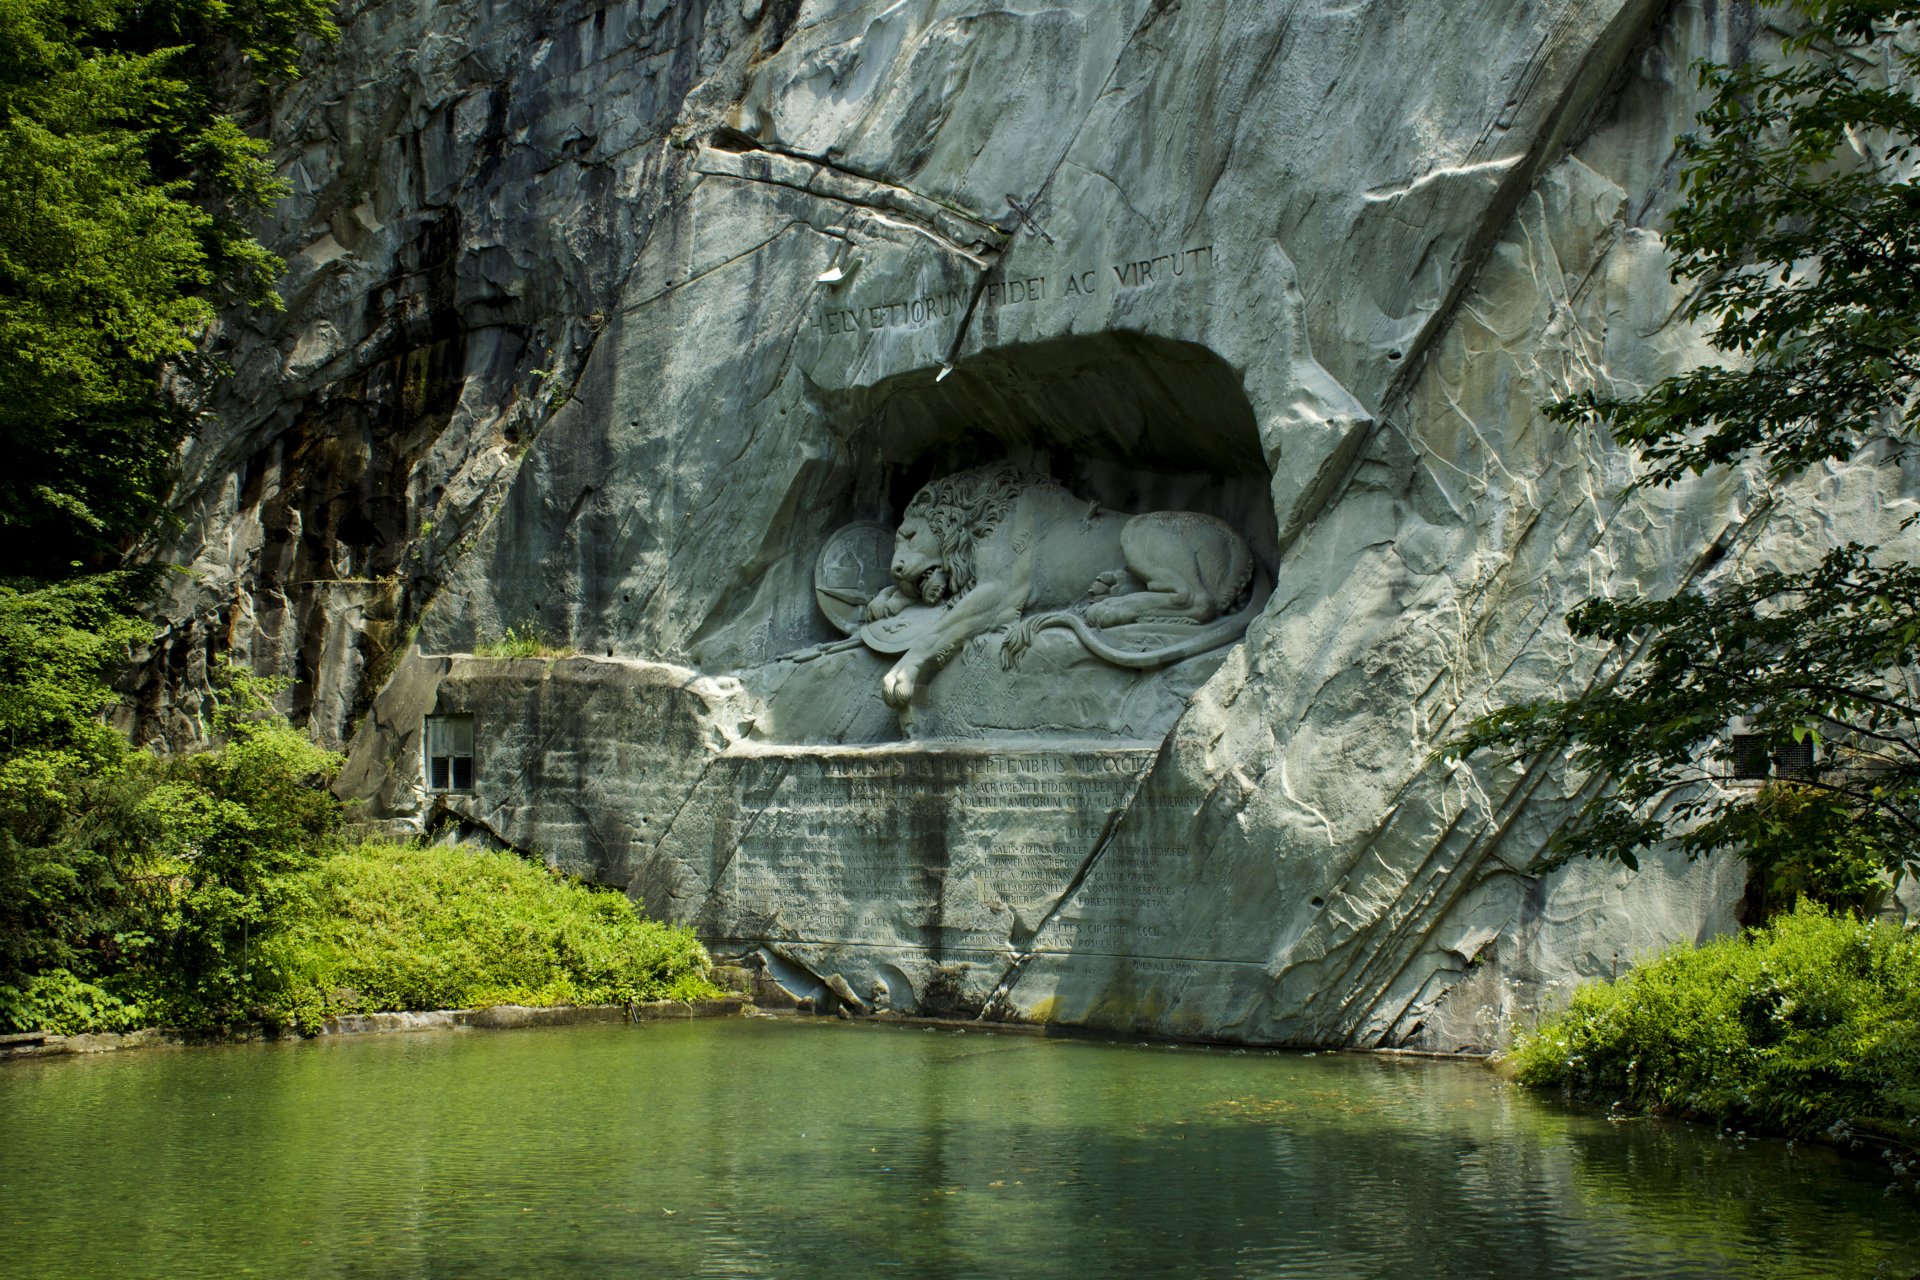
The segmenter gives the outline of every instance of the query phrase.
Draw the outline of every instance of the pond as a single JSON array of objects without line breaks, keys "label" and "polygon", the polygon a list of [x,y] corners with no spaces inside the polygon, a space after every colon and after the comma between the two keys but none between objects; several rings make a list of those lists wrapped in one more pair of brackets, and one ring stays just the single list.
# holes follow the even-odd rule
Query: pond
[{"label": "pond", "polygon": [[12,1062],[0,1070],[0,1274],[41,1277],[974,1276],[1486,1277],[1908,1277],[1920,1270],[1920,1211],[1881,1167],[1816,1148],[1718,1138],[1709,1130],[1652,1121],[1617,1122],[1517,1090],[1478,1066],[1341,1054],[1314,1055],[793,1020],[727,1021],[356,1037]]}]

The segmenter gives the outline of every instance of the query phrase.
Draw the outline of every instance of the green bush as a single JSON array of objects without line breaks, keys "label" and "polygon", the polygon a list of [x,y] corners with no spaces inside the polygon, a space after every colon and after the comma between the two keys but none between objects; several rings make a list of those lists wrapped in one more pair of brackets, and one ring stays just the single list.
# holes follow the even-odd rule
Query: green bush
[{"label": "green bush", "polygon": [[99,718],[110,697],[105,674],[139,631],[116,612],[107,580],[26,594],[0,587],[0,1029],[68,1033],[155,1024],[207,1030],[262,1019],[312,1026],[327,1013],[488,1005],[593,1003],[712,996],[707,956],[690,934],[641,919],[623,897],[568,884],[514,856],[386,846],[339,850],[340,803],[326,788],[340,764],[272,710],[278,686],[223,665],[216,674],[212,750],[170,758],[134,749]]},{"label": "green bush", "polygon": [[474,645],[473,656],[488,658],[553,658],[573,656],[573,648],[550,637],[537,620],[529,618],[516,625],[507,627],[502,637],[482,639]]},{"label": "green bush", "polygon": [[106,676],[145,630],[118,611],[117,584],[105,577],[29,593],[0,587],[0,1030],[118,1030],[135,1017],[189,1027],[219,1026],[249,1018],[259,999],[250,955],[255,942],[273,930],[296,884],[288,877],[327,844],[340,821],[341,805],[325,788],[340,764],[272,711],[274,685],[224,665],[216,673],[213,731],[223,744],[209,751],[169,758],[133,749],[99,714],[112,699]]},{"label": "green bush", "polygon": [[1875,911],[1889,896],[1886,868],[1900,865],[1904,858],[1877,824],[1862,821],[1845,799],[1791,782],[1775,782],[1758,789],[1746,816],[1743,852],[1750,869],[1745,922],[1758,925],[1792,909],[1802,897],[1833,910],[1862,915]]},{"label": "green bush", "polygon": [[[25,590],[0,583],[0,999],[17,1000],[35,974],[63,968],[86,976],[115,961],[128,856],[112,819],[137,804],[139,757],[101,717],[114,698],[111,681],[131,644],[144,641],[150,630],[130,615],[128,601],[143,589],[134,575],[101,575],[56,587]],[[0,1006],[0,1030],[10,1017]]]},{"label": "green bush", "polygon": [[215,729],[226,741],[219,749],[160,761],[156,782],[140,803],[148,834],[147,877],[163,887],[146,903],[154,944],[148,977],[149,1003],[171,1024],[193,1027],[218,1026],[249,1018],[266,998],[269,975],[255,972],[254,951],[300,903],[304,888],[296,874],[328,848],[341,820],[341,804],[326,788],[341,764],[340,756],[324,751],[273,711],[270,700],[277,686],[227,668],[216,679]]},{"label": "green bush", "polygon": [[1531,1085],[1559,1086],[1583,1097],[1793,1136],[1870,1133],[1911,1147],[1920,1143],[1920,934],[1884,923],[1865,922],[1804,902],[1763,930],[1694,947],[1678,945],[1615,982],[1582,987],[1568,1008],[1517,1040],[1510,1058],[1519,1079]]},{"label": "green bush", "polygon": [[140,1025],[144,1019],[140,1006],[127,1003],[118,994],[79,978],[64,969],[39,974],[28,980],[24,990],[0,986],[0,1019],[10,1025],[27,1027],[65,1036],[90,1031],[121,1031]]},{"label": "green bush", "polygon": [[338,852],[299,874],[301,908],[257,955],[275,970],[278,989],[270,1004],[278,1018],[310,1030],[327,1014],[479,1007],[497,1004],[559,1005],[702,998],[721,994],[707,978],[710,959],[689,930],[644,919],[624,896],[567,881],[516,855],[455,848],[373,844]]}]

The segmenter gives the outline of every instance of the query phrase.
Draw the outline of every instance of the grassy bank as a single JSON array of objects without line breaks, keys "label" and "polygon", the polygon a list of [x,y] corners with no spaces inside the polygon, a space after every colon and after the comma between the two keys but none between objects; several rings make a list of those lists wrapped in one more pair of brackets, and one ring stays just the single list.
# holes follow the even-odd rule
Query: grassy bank
[{"label": "grassy bank", "polygon": [[1697,947],[1678,945],[1614,982],[1581,988],[1567,1009],[1517,1041],[1510,1058],[1520,1081],[1537,1086],[1562,1087],[1583,1098],[1709,1121],[1730,1128],[1795,1136],[1871,1137],[1888,1147],[1898,1163],[1920,1148],[1920,934],[1883,923],[1865,922],[1804,903],[1763,930]]},{"label": "grassy bank", "polygon": [[54,968],[0,994],[0,1020],[9,1029],[69,1034],[164,1025],[210,1030],[251,1022],[314,1031],[327,1015],[517,1004],[542,1006],[701,999],[724,994],[709,980],[710,958],[689,930],[645,919],[623,895],[564,879],[515,854],[373,842],[335,848],[257,885],[257,895],[275,903],[270,926],[228,957],[218,1003],[194,1000],[194,988],[166,966],[166,949],[150,948],[147,963],[85,977]]},{"label": "grassy bank", "polygon": [[0,1030],[63,1034],[159,1027],[205,1032],[259,1023],[312,1027],[329,1014],[522,1004],[615,1003],[712,995],[707,956],[690,934],[642,919],[623,896],[566,881],[515,855],[344,840],[344,809],[328,787],[341,764],[274,709],[285,683],[260,680],[224,662],[214,669],[208,749],[172,755],[136,748],[99,718],[111,699],[110,677],[141,630],[119,615],[105,587],[24,593],[0,585]]},{"label": "grassy bank", "polygon": [[297,902],[284,928],[260,950],[260,960],[274,974],[269,1006],[274,1016],[309,1030],[330,1014],[479,1007],[498,1004],[547,1005],[621,1003],[663,999],[691,1000],[723,994],[708,980],[709,958],[689,930],[644,919],[624,896],[566,881],[515,855],[439,847],[368,843],[323,859],[297,876]]}]

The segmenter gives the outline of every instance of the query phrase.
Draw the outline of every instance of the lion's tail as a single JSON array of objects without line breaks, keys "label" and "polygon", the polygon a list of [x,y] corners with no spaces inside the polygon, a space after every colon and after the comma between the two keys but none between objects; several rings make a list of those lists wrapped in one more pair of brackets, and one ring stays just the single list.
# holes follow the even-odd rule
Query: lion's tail
[{"label": "lion's tail", "polygon": [[1273,583],[1264,570],[1256,567],[1245,603],[1239,610],[1197,627],[1175,643],[1151,650],[1128,650],[1112,646],[1077,613],[1065,612],[1044,615],[1022,623],[1023,633],[1017,648],[1022,651],[1031,644],[1033,635],[1042,629],[1059,626],[1070,627],[1088,650],[1105,661],[1128,668],[1145,669],[1168,665],[1208,652],[1239,639],[1270,597]]}]

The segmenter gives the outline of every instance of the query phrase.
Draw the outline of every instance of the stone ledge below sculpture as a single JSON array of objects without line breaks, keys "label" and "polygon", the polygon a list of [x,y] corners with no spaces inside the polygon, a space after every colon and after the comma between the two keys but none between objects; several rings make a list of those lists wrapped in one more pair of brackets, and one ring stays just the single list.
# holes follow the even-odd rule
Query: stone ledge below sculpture
[{"label": "stone ledge below sculpture", "polygon": [[1157,744],[1036,740],[1026,748],[980,743],[768,747],[747,740],[757,707],[745,687],[664,665],[588,659],[512,660],[419,658],[434,714],[471,716],[475,726],[475,777],[470,791],[417,792],[413,810],[426,820],[458,823],[515,847],[543,850],[560,869],[624,887],[654,915],[691,922],[717,951],[769,949],[806,973],[842,975],[866,999],[879,990],[893,1009],[980,1007],[1084,882],[1158,758]]}]

